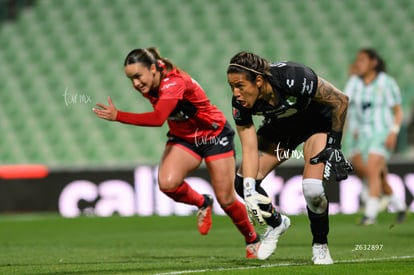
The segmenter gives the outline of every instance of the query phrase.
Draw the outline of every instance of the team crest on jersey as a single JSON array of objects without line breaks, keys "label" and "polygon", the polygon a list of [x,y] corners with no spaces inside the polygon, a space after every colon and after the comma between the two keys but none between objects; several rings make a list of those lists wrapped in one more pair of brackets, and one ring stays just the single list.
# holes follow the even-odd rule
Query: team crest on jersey
[{"label": "team crest on jersey", "polygon": [[238,119],[240,119],[240,110],[234,107],[233,108],[232,112],[233,114],[233,118],[237,120]]}]

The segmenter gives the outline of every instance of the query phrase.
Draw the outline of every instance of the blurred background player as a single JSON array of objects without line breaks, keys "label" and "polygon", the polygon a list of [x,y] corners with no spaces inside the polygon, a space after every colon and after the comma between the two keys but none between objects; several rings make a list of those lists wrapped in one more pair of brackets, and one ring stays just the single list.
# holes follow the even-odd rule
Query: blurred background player
[{"label": "blurred background player", "polygon": [[160,127],[167,120],[169,128],[168,139],[159,168],[158,182],[160,190],[175,201],[198,207],[198,229],[201,234],[207,234],[212,225],[211,209],[213,202],[212,196],[200,194],[191,188],[185,179],[188,174],[199,167],[204,158],[215,194],[220,205],[243,235],[246,242],[246,257],[264,259],[271,255],[262,254],[263,248],[259,237],[250,223],[244,205],[237,200],[233,185],[235,170],[234,145],[233,141],[234,133],[222,112],[212,105],[199,84],[183,71],[179,69],[167,59],[161,57],[158,51],[154,48],[132,50],[127,56],[124,63],[125,74],[132,82],[133,87],[152,103],[154,110],[151,112],[138,114],[125,112],[116,109],[109,96],[107,105],[99,104],[93,110],[98,117],[108,120],[141,126]]},{"label": "blurred background player", "polygon": [[[289,218],[278,213],[271,203],[266,203],[264,199],[268,195],[260,185],[262,179],[275,168],[288,159],[279,156],[289,156],[298,145],[304,142],[303,152],[305,161],[302,185],[313,237],[312,246],[313,259],[314,264],[333,264],[329,251],[327,236],[329,231],[328,200],[325,194],[323,179],[329,180],[331,176],[338,181],[346,178],[351,167],[340,151],[343,125],[345,121],[348,103],[347,96],[324,79],[320,78],[308,67],[292,62],[281,62],[273,64],[253,53],[240,52],[231,59],[227,72],[228,81],[233,94],[233,115],[242,146],[242,164],[236,176],[235,184],[237,193],[244,198],[250,214],[261,223],[266,222],[268,226],[264,241],[276,247],[279,236],[287,230],[290,224]],[[256,133],[252,115],[264,115],[263,123]]]},{"label": "blurred background player", "polygon": [[406,206],[404,200],[396,196],[389,185],[387,179],[388,171],[386,162],[395,148],[403,117],[400,89],[394,79],[386,73],[386,64],[382,58],[375,49],[366,48],[359,50],[351,70],[353,74],[346,84],[345,93],[350,97],[350,105],[348,115],[347,137],[350,138],[351,160],[356,173],[365,182],[364,190],[361,197],[365,204],[365,213],[359,223],[364,226],[375,223],[380,207],[380,197],[384,192],[386,202],[392,205],[397,212],[397,222],[403,222],[406,215]]}]

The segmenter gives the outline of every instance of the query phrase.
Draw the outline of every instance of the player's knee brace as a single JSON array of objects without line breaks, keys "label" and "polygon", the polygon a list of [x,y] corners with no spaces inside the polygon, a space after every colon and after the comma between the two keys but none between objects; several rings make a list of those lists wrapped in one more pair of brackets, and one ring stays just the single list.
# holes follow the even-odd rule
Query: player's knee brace
[{"label": "player's knee brace", "polygon": [[322,180],[309,178],[308,179],[304,179],[302,184],[303,192],[308,208],[313,212],[317,214],[321,214],[324,213],[327,208],[328,205],[328,201],[325,194],[323,184],[322,185]]}]

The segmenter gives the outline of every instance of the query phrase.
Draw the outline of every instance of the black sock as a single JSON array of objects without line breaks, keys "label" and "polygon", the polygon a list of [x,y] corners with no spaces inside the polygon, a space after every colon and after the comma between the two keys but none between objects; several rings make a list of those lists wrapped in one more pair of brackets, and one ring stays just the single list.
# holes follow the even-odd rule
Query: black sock
[{"label": "black sock", "polygon": [[246,245],[251,244],[253,244],[259,242],[261,240],[259,234],[257,234],[257,236],[255,240],[251,242],[246,242]]},{"label": "black sock", "polygon": [[322,244],[326,244],[328,243],[327,236],[329,232],[329,216],[328,214],[329,204],[328,202],[327,208],[324,213],[320,214],[317,214],[313,212],[307,207],[308,217],[310,221],[311,233],[312,231],[313,238],[312,245],[316,243]]},{"label": "black sock", "polygon": [[244,198],[243,189],[244,189],[243,184],[243,177],[242,177],[237,174],[236,175],[234,184],[236,193],[242,198]]},{"label": "black sock", "polygon": [[211,199],[208,195],[204,194],[203,193],[204,200],[203,204],[201,208],[205,208],[212,204],[212,200]]}]

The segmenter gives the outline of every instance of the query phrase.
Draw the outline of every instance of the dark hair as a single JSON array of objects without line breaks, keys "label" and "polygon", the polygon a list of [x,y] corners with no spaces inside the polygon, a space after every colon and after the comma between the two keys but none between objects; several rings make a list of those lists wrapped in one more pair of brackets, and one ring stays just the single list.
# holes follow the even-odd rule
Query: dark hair
[{"label": "dark hair", "polygon": [[268,76],[270,75],[269,66],[269,62],[265,59],[253,53],[249,52],[242,51],[233,56],[230,61],[229,66],[226,73],[245,73],[248,80],[252,82],[256,79],[257,75]]},{"label": "dark hair", "polygon": [[157,48],[153,47],[150,47],[145,49],[141,48],[135,49],[128,53],[126,57],[124,62],[124,66],[130,65],[131,64],[140,63],[144,65],[145,67],[149,68],[153,64],[155,65],[158,71],[162,71],[162,67],[160,66],[159,61],[160,61],[165,64],[167,71],[169,71],[177,67],[172,63],[172,62],[165,58],[161,57],[159,52]]},{"label": "dark hair", "polygon": [[384,60],[375,49],[371,48],[364,48],[359,50],[360,53],[364,53],[367,54],[370,59],[373,60],[373,59],[377,61],[377,65],[376,65],[375,69],[377,73],[382,72],[386,72],[386,65]]}]

